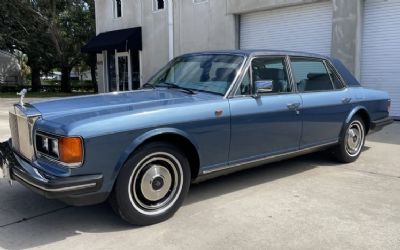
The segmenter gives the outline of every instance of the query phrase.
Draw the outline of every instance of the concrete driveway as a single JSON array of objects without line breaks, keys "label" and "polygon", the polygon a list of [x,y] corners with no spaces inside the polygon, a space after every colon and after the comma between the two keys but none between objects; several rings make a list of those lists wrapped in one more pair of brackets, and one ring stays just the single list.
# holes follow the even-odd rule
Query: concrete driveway
[{"label": "concrete driveway", "polygon": [[[153,226],[138,228],[127,225],[115,215],[107,204],[85,207],[70,207],[56,201],[47,200],[35,194],[16,183],[11,188],[4,180],[0,180],[0,248],[9,249],[25,249],[29,248],[50,249],[87,249],[91,248],[108,249],[400,249],[400,123],[396,123],[384,130],[369,137],[363,153],[357,162],[343,166],[329,160],[322,152],[230,175],[192,186],[187,201],[172,219]],[[7,107],[13,100],[0,99],[0,139],[8,138]]]}]

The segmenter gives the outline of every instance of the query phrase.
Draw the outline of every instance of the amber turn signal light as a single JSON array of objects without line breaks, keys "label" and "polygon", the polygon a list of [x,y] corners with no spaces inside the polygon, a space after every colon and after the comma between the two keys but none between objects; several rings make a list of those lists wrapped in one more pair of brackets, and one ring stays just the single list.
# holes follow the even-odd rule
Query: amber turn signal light
[{"label": "amber turn signal light", "polygon": [[69,164],[78,164],[83,162],[83,143],[81,138],[79,137],[61,137],[58,142],[59,150],[59,160],[62,162]]}]

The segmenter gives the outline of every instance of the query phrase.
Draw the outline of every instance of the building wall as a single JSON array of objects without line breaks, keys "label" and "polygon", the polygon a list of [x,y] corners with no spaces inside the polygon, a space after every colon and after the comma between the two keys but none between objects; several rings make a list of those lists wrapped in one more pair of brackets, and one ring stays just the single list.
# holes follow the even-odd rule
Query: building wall
[{"label": "building wall", "polygon": [[227,0],[227,13],[235,14],[239,14],[257,11],[269,10],[279,8],[291,6],[311,3],[325,1],[330,1],[328,0],[244,0],[246,1],[240,0]]},{"label": "building wall", "polygon": [[[141,0],[122,0],[122,18],[113,18],[113,0],[95,0],[96,24],[96,32],[97,34],[109,31],[128,28],[136,27],[141,26],[142,11],[141,10]],[[142,0],[145,2],[150,2],[152,1],[146,0]]]},{"label": "building wall", "polygon": [[[209,0],[203,3],[195,4],[190,0],[173,0],[174,6],[174,56],[195,51],[222,49],[239,49],[239,22],[240,14],[256,11],[266,10],[330,0]],[[167,0],[165,10],[153,13],[152,0],[123,0],[123,18],[113,19],[112,0],[96,0],[96,29],[98,33],[114,30],[142,26],[143,49],[141,59],[142,82],[146,82],[155,72],[169,61],[169,45]],[[361,11],[363,0],[332,0],[334,5],[331,55],[343,61],[346,66],[359,77],[361,31],[362,15]],[[104,67],[98,71],[99,81],[99,90],[104,90],[103,84]],[[104,55],[98,55],[98,65],[102,64]]]},{"label": "building wall", "polygon": [[175,56],[190,52],[220,49],[234,49],[238,47],[237,25],[235,16],[227,13],[227,2],[219,0],[211,0],[201,3],[195,4],[190,0],[175,0],[174,17],[174,32],[175,42],[174,51]]},{"label": "building wall", "polygon": [[363,0],[333,0],[334,9],[333,14],[332,44],[332,56],[340,59],[355,76],[359,79],[360,77],[360,61],[362,33],[362,9],[364,2]]},{"label": "building wall", "polygon": [[142,40],[143,44],[142,59],[142,78],[143,82],[147,81],[149,77],[150,77],[164,65],[168,62],[169,57],[168,52],[168,12],[166,8],[162,11],[154,12],[153,11],[152,1],[148,0],[142,0],[143,4],[142,11],[143,15],[142,30]]},{"label": "building wall", "polygon": [[[95,4],[96,16],[96,30],[97,34],[113,30],[115,30],[142,26],[142,41],[143,45],[142,60],[142,74],[143,81],[145,81],[164,64],[168,61],[168,33],[167,10],[157,12],[153,12],[152,0],[122,0],[122,18],[113,18],[113,1],[109,0],[96,0]],[[101,90],[105,91],[103,78],[104,72],[99,73],[99,91]],[[98,64],[102,64],[105,60],[104,55],[98,54]],[[103,68],[98,71],[104,71]]]},{"label": "building wall", "polygon": [[[332,0],[333,8],[332,33],[331,55],[341,60],[358,79],[360,75],[360,61],[361,41],[362,19],[362,7],[365,1],[361,0]],[[244,1],[240,0],[227,0],[227,13],[240,14],[257,11],[268,10],[290,6],[307,4],[330,0],[248,0]]]}]

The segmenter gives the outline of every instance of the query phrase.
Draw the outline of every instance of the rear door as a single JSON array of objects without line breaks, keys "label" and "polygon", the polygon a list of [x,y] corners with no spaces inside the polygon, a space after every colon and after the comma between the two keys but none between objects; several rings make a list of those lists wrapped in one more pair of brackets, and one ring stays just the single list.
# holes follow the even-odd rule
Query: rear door
[{"label": "rear door", "polygon": [[[301,131],[301,117],[298,112],[301,107],[301,99],[299,94],[295,92],[287,73],[288,63],[285,56],[275,56],[273,57],[258,57],[253,59],[242,81],[233,98],[229,99],[231,112],[231,142],[229,160],[231,164],[260,158],[271,155],[298,150]],[[258,92],[257,96],[254,95],[257,90]]]},{"label": "rear door", "polygon": [[302,131],[302,135],[299,147],[304,148],[324,144],[328,144],[337,141],[344,121],[351,107],[352,103],[351,94],[340,79],[334,69],[328,61],[316,58],[298,57],[290,57],[291,68],[296,87],[301,96],[303,105],[301,110],[303,122]]}]

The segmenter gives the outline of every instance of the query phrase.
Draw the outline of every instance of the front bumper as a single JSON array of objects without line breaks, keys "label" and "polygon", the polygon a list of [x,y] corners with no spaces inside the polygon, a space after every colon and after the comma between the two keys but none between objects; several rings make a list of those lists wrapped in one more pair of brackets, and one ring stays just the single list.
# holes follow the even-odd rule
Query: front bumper
[{"label": "front bumper", "polygon": [[391,124],[395,121],[390,117],[386,117],[386,118],[374,121],[371,122],[370,128],[371,132],[376,132],[381,130],[386,126]]},{"label": "front bumper", "polygon": [[17,153],[12,150],[8,142],[0,143],[0,166],[2,169],[5,177],[17,181],[28,188],[37,193],[51,199],[58,199],[72,205],[84,205],[93,204],[101,202],[106,199],[106,194],[101,194],[97,193],[102,186],[103,180],[103,176],[99,174],[93,175],[62,177],[53,176],[41,171],[33,166]]}]

